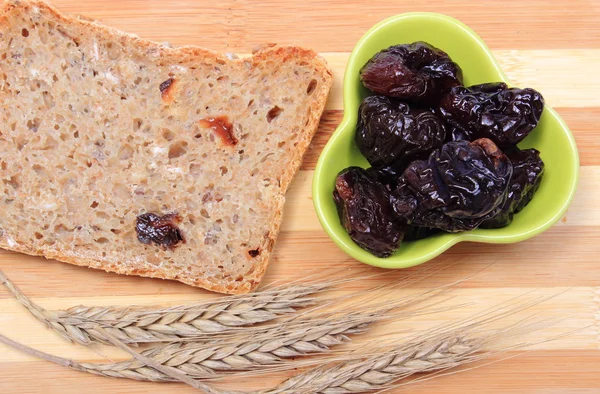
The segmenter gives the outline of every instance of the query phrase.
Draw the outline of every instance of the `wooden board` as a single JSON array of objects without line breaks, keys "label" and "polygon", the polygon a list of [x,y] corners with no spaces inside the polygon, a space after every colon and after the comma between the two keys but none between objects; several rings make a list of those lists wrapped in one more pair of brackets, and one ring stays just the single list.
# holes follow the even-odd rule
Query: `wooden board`
[{"label": "wooden board", "polygon": [[[452,1],[437,0],[369,1],[267,0],[181,1],[153,0],[55,0],[56,5],[65,11],[91,16],[107,24],[158,41],[168,41],[176,45],[195,44],[226,52],[249,53],[255,46],[267,42],[306,45],[322,53],[334,69],[336,82],[319,130],[300,172],[289,192],[282,231],[265,281],[300,279],[309,272],[334,269],[347,276],[378,271],[362,265],[340,252],[323,232],[314,213],[310,193],[310,181],[319,152],[342,118],[341,80],[348,55],[361,35],[376,22],[394,14],[412,11],[429,11],[450,14],[471,26],[488,43],[514,84],[538,88],[569,124],[576,137],[581,157],[581,180],[577,195],[565,218],[551,230],[531,240],[515,245],[459,244],[434,261],[444,269],[418,285],[425,287],[440,285],[483,270],[456,290],[456,299],[475,306],[458,311],[454,310],[388,326],[387,332],[422,329],[468,315],[472,310],[488,307],[508,298],[535,289],[544,296],[567,292],[535,308],[541,317],[567,320],[536,333],[540,339],[569,329],[586,328],[568,337],[537,345],[535,350],[514,358],[495,357],[494,362],[472,371],[439,378],[410,387],[411,393],[600,393],[600,319],[600,209],[598,202],[600,187],[600,75],[600,2],[585,0],[559,1],[516,0]],[[149,304],[195,300],[211,296],[206,292],[168,281],[124,277],[31,257],[0,251],[0,267],[30,296],[51,310],[81,304]],[[195,390],[179,384],[165,385],[99,378],[40,361],[0,346],[0,393],[165,393],[191,393]],[[104,347],[97,352],[64,343],[58,336],[45,329],[0,289],[0,332],[38,349],[80,360],[103,361],[102,354],[118,360],[123,354]],[[348,284],[347,289],[365,289],[382,282],[398,280],[432,266],[428,264],[411,269],[391,272],[386,277]],[[277,378],[233,382],[229,387],[271,387]]]}]

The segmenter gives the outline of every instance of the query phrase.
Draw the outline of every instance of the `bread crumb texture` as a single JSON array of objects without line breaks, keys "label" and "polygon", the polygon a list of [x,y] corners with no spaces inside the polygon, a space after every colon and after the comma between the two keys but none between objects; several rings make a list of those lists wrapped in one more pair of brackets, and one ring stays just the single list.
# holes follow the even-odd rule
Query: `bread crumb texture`
[{"label": "bread crumb texture", "polygon": [[[261,280],[279,229],[285,192],[318,125],[332,81],[331,73],[322,59],[311,51],[295,47],[270,46],[245,59],[235,59],[196,47],[171,48],[113,30],[96,23],[66,16],[44,3],[32,1],[10,1],[4,4],[0,18],[0,93],[3,103],[0,113],[0,247],[118,273],[172,279],[223,293],[239,293],[253,290]],[[136,218],[146,213],[179,215],[178,227],[185,241],[169,248],[153,243],[143,244],[136,235]],[[217,119],[225,119],[226,135]]]}]

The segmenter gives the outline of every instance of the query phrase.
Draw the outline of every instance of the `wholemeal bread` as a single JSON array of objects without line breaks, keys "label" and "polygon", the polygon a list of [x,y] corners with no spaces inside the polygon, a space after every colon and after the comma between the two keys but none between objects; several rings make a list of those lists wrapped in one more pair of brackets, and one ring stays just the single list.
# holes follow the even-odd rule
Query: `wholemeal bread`
[{"label": "wholemeal bread", "polygon": [[192,46],[172,48],[61,13],[41,1],[6,1],[0,12],[0,208],[0,248],[118,273],[176,280],[222,293],[241,293],[255,289],[263,276],[280,226],[285,193],[316,130],[333,78],[325,62],[310,50],[294,47],[269,46],[241,60]]}]

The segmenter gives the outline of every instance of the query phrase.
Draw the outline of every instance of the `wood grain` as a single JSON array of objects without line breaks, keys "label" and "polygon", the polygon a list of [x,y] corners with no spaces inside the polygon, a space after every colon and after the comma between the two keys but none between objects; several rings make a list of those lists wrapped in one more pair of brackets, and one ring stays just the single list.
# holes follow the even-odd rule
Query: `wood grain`
[{"label": "wood grain", "polygon": [[[459,288],[447,293],[447,300],[437,299],[436,309],[441,312],[406,318],[398,317],[392,321],[381,324],[369,331],[369,336],[355,336],[354,341],[358,344],[368,343],[370,337],[383,336],[393,334],[395,340],[405,338],[428,328],[442,326],[464,320],[493,306],[508,305],[513,298],[521,297],[523,301],[554,298],[551,302],[541,303],[528,309],[527,314],[535,314],[538,320],[551,319],[554,324],[542,327],[533,334],[519,339],[532,339],[549,338],[582,327],[589,327],[570,336],[568,341],[557,341],[540,343],[530,348],[539,350],[574,349],[585,349],[596,348],[589,343],[598,335],[594,327],[595,318],[588,313],[588,306],[595,296],[595,288],[582,286],[569,288],[561,286],[542,288],[523,287],[504,287],[500,293],[497,288]],[[13,325],[2,330],[3,334],[10,337],[24,337],[28,345],[40,350],[64,357],[70,357],[89,361],[102,362],[108,357],[113,360],[130,358],[120,350],[110,347],[97,347],[94,351],[85,347],[66,344],[62,341],[48,341],[59,337],[35,321],[32,316],[22,317],[22,307],[12,300],[0,300],[0,308],[3,312],[3,318],[14,321]],[[39,303],[50,309],[60,309],[79,303],[87,305],[144,305],[160,303],[167,305],[172,305],[197,299],[195,295],[184,296],[178,294],[163,296],[108,296],[61,298],[39,298]],[[9,348],[3,355],[3,362],[14,362],[37,361],[33,358]],[[420,289],[401,289],[381,297],[391,300],[398,299],[420,291]],[[496,323],[497,327],[506,326],[508,320],[503,320]],[[567,321],[559,321],[558,316],[571,316]],[[468,307],[457,307],[469,303]],[[347,294],[347,290],[339,294]]]},{"label": "wood grain", "polygon": [[83,2],[79,0],[57,0],[53,2],[66,12],[84,14],[100,20],[104,23],[158,41],[169,41],[176,45],[197,44],[219,51],[249,52],[255,46],[274,41],[284,44],[303,44],[321,52],[351,51],[355,43],[372,25],[386,18],[400,13],[418,11],[444,13],[459,19],[474,29],[492,48],[523,49],[596,48],[600,37],[596,19],[600,10],[596,2],[587,0],[553,1],[532,0],[482,1],[459,0],[450,2],[443,0],[401,0],[382,1],[340,0],[318,1],[267,0],[258,2],[250,0],[227,0],[216,2],[148,0],[90,0]]},{"label": "wood grain", "polygon": [[[536,350],[523,354],[507,353],[472,371],[447,376],[391,392],[432,393],[495,393],[584,394],[600,392],[600,340],[600,268],[600,209],[597,204],[600,191],[600,79],[596,70],[600,60],[600,2],[585,0],[558,1],[524,0],[446,1],[442,0],[352,1],[228,0],[217,2],[150,0],[55,0],[55,4],[65,11],[92,16],[107,24],[158,41],[168,41],[176,45],[195,44],[216,50],[245,53],[266,42],[307,45],[322,53],[334,70],[336,82],[319,130],[287,197],[282,231],[265,282],[299,279],[308,274],[355,276],[381,271],[358,263],[341,252],[321,229],[311,204],[311,175],[321,150],[343,117],[342,79],[346,61],[356,41],[373,24],[389,16],[408,11],[434,11],[457,17],[482,36],[514,84],[538,88],[572,128],[579,148],[582,167],[579,190],[565,218],[546,233],[516,245],[459,244],[431,263],[405,270],[391,271],[383,278],[350,282],[343,291],[357,290],[438,268],[440,272],[403,291],[439,286],[478,273],[456,289],[452,303],[470,302],[471,307],[389,324],[378,328],[376,333],[395,333],[399,337],[411,329],[418,330],[460,319],[516,295],[532,291],[545,296],[567,292],[531,310],[559,322],[536,333],[538,339],[578,328],[586,328],[568,337],[537,345]],[[63,308],[83,303],[91,305],[170,304],[218,296],[174,282],[120,276],[0,250],[0,267],[29,295],[48,308]],[[190,393],[195,391],[178,384],[162,385],[100,378],[67,370],[0,347],[0,393],[165,393]],[[4,292],[0,290],[0,332],[42,350],[82,360],[103,360],[101,354],[120,360],[125,355],[113,349],[99,348],[97,352],[67,344],[39,324]],[[285,375],[229,382],[227,387],[270,387]],[[401,291],[388,296],[401,297]]]},{"label": "wood grain", "polygon": [[[445,376],[388,392],[419,394],[478,394],[485,393],[520,394],[524,393],[547,394],[598,394],[597,367],[600,363],[600,353],[596,350],[551,350],[534,352],[527,354],[511,354],[491,359],[488,363],[468,372]],[[71,371],[64,371],[62,367],[40,362],[21,362],[4,366],[0,378],[0,386],[8,393],[33,394],[81,394],[83,387],[89,393],[165,394],[191,394],[199,392],[180,384],[158,384],[134,382],[115,379],[108,379]],[[244,378],[227,385],[231,388],[247,387],[258,388],[269,388],[268,380],[256,378]],[[281,375],[280,380],[286,375]]]}]

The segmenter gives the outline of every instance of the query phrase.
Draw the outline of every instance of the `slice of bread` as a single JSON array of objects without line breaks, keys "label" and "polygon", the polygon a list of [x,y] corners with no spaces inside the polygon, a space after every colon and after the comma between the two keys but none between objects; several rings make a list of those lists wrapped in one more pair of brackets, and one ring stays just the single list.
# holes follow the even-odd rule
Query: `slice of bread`
[{"label": "slice of bread", "polygon": [[286,191],[317,128],[333,80],[326,63],[312,51],[296,47],[268,46],[251,57],[236,59],[193,46],[171,48],[74,17],[64,15],[42,1],[6,1],[0,11],[0,210],[0,248],[11,250],[118,273],[170,279],[224,293],[243,293],[255,288],[263,276],[279,230]]}]

